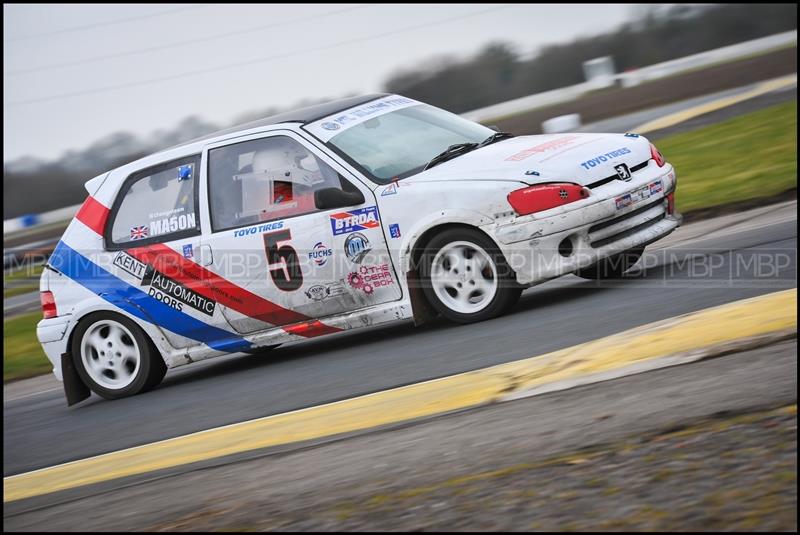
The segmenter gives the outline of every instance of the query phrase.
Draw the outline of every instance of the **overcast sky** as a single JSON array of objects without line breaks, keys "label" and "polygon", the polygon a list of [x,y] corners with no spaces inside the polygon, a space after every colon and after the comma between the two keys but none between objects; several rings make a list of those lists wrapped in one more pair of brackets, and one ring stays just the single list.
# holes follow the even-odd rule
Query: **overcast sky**
[{"label": "overcast sky", "polygon": [[543,45],[605,32],[633,18],[636,5],[387,4],[383,5],[338,4],[202,5],[173,4],[129,5],[4,5],[4,162],[28,155],[52,160],[68,149],[80,149],[108,134],[124,130],[141,136],[159,129],[172,128],[181,119],[195,114],[224,126],[245,112],[292,105],[304,100],[380,91],[387,77],[400,68],[411,68],[431,57],[444,54],[467,56],[494,39],[518,44],[520,51],[530,54]]}]

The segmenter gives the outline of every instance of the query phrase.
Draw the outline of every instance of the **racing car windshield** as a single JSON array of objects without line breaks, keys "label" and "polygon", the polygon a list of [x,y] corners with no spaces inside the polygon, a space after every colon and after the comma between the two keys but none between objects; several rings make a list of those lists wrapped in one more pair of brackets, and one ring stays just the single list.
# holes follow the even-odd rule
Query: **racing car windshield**
[{"label": "racing car windshield", "polygon": [[328,143],[345,156],[372,180],[380,184],[405,178],[423,171],[431,160],[453,145],[464,144],[479,144],[495,133],[493,130],[432,106],[418,104],[389,112],[346,128],[329,139]]}]

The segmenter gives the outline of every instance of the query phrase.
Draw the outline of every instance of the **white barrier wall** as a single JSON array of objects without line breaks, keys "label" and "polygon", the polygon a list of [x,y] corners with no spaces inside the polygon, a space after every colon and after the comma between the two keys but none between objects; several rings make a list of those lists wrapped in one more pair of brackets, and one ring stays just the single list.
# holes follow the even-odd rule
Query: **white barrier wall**
[{"label": "white barrier wall", "polygon": [[624,87],[630,87],[643,82],[668,76],[685,71],[708,66],[717,63],[729,61],[744,57],[752,54],[769,50],[797,42],[797,31],[795,30],[703,52],[638,69],[633,71],[616,75]]},{"label": "white barrier wall", "polygon": [[[797,43],[797,30],[770,36],[720,48],[638,69],[634,71],[614,75],[615,80],[619,80],[623,87],[633,86],[643,82],[665,77],[689,70],[709,66],[713,64],[733,60],[772,49]],[[580,84],[519,98],[464,113],[461,115],[470,120],[484,122],[524,112],[543,107],[576,99],[596,87],[592,82],[585,82]]]},{"label": "white barrier wall", "polygon": [[551,118],[542,123],[542,130],[544,134],[553,134],[577,130],[581,125],[581,119],[579,114],[569,114]]},{"label": "white barrier wall", "polygon": [[69,221],[74,217],[81,205],[70,206],[41,214],[29,214],[12,219],[4,220],[3,225],[3,234],[5,235],[41,225],[58,222]]}]

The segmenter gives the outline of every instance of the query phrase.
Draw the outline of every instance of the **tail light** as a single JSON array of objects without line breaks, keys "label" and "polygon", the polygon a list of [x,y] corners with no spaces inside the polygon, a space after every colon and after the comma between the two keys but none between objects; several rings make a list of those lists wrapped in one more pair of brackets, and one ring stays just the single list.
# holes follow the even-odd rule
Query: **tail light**
[{"label": "tail light", "polygon": [[588,197],[590,193],[588,189],[580,185],[567,183],[549,183],[529,187],[514,191],[508,194],[508,202],[518,215],[525,215],[546,210],[574,202]]},{"label": "tail light", "polygon": [[55,317],[58,315],[56,305],[52,291],[45,291],[40,293],[40,298],[43,315],[44,319],[47,319]]},{"label": "tail light", "polygon": [[651,158],[654,160],[659,167],[663,167],[665,164],[665,160],[663,156],[660,152],[655,146],[654,144],[650,143]]}]

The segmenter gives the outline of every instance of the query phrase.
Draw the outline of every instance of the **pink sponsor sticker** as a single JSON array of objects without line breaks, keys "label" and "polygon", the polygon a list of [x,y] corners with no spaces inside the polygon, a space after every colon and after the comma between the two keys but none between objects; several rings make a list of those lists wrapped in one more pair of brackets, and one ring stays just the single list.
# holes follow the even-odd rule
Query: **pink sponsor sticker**
[{"label": "pink sponsor sticker", "polygon": [[521,161],[535,154],[542,153],[567,145],[573,142],[578,136],[572,135],[556,139],[524,150],[506,158],[506,161]]}]

